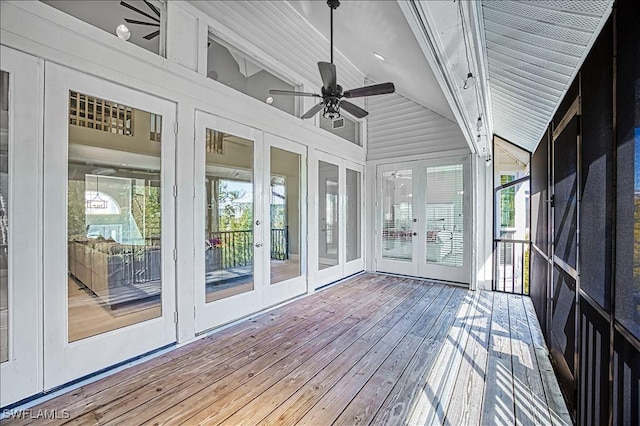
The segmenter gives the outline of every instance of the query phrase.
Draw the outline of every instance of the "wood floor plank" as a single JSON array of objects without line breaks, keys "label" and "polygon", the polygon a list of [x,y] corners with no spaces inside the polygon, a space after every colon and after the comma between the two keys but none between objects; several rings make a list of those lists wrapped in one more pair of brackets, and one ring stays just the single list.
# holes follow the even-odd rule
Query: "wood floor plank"
[{"label": "wood floor plank", "polygon": [[[229,401],[228,397],[235,394],[236,390],[246,384],[254,389],[261,382],[274,379],[286,374],[340,336],[357,325],[387,303],[391,302],[402,289],[399,285],[395,290],[382,294],[370,294],[362,299],[363,304],[359,308],[346,310],[340,315],[334,315],[328,319],[313,323],[314,332],[291,337],[285,346],[274,349],[263,356],[269,365],[265,366],[255,362],[239,369],[218,381],[211,383],[199,390],[193,387],[186,387],[178,393],[167,394],[152,401],[153,409],[143,406],[127,413],[127,417],[133,417],[141,424],[145,421],[149,424],[179,424],[207,408],[215,406],[215,413],[218,417],[222,414],[223,400]],[[231,403],[231,414],[238,409]],[[207,410],[205,417],[210,414]]]},{"label": "wood floor plank", "polygon": [[536,358],[541,376],[542,382],[545,392],[546,402],[550,412],[552,425],[572,425],[573,423],[562,394],[550,360],[550,356],[534,309],[533,304],[530,298],[526,298],[523,302],[525,307],[525,312],[527,316],[531,337],[532,345],[535,351]]},{"label": "wood floor plank", "polygon": [[[433,286],[419,286],[419,291],[406,300],[395,309],[366,334],[355,342],[344,351],[332,362],[307,381],[291,396],[259,423],[264,424],[282,424],[291,425],[296,424],[317,401],[338,381],[349,371],[353,364],[364,357],[391,332],[396,332],[403,327],[408,327],[407,320],[407,315],[420,300],[429,289],[433,289]],[[237,424],[231,417],[224,424]]]},{"label": "wood floor plank", "polygon": [[[273,383],[265,383],[269,386],[265,390],[260,386],[253,388],[249,386],[245,387],[247,394],[237,399],[239,395],[230,395],[232,407],[225,405],[219,415],[215,413],[209,420],[214,424],[221,420],[225,420],[229,424],[256,424],[271,412],[318,372],[325,368],[331,363],[344,351],[360,339],[367,338],[377,324],[389,314],[401,310],[399,305],[414,293],[422,290],[414,287],[402,291],[402,297],[398,297],[391,302],[385,304],[360,324],[347,332],[325,347],[322,352],[318,353],[310,358],[304,363],[285,376]],[[263,391],[267,397],[262,396]],[[215,412],[219,407],[215,407]]]},{"label": "wood floor plank", "polygon": [[524,425],[552,424],[534,348],[532,343],[528,320],[522,298],[516,295],[509,297],[509,304],[511,339],[514,388],[515,411],[516,423]]},{"label": "wood floor plank", "polygon": [[471,334],[465,348],[465,355],[454,386],[454,392],[447,409],[445,425],[478,425],[480,421],[480,416],[486,376],[490,325],[493,306],[493,292],[480,291],[478,302],[470,313],[470,318],[473,322]]},{"label": "wood floor plank", "polygon": [[[530,298],[491,292],[471,292],[461,288],[420,280],[375,274],[362,274],[270,311],[250,317],[199,340],[32,408],[67,410],[72,419],[38,419],[38,424],[182,425],[209,424],[242,425],[366,425],[443,424],[447,425],[508,424],[570,424],[570,419],[550,363],[547,351]],[[25,424],[27,420],[3,419],[3,425]]]},{"label": "wood floor plank", "polygon": [[420,346],[416,354],[393,387],[391,391],[374,417],[371,423],[375,425],[407,424],[412,413],[416,408],[415,404],[417,399],[421,397],[423,389],[443,343],[448,336],[449,330],[455,319],[461,303],[466,295],[466,291],[461,290],[455,292],[439,316],[436,327],[431,329]]},{"label": "wood floor plank", "polygon": [[428,377],[427,382],[421,393],[421,398],[416,400],[417,404],[408,421],[413,424],[443,424],[446,410],[453,392],[453,386],[463,360],[464,350],[470,331],[471,324],[468,320],[471,311],[478,301],[478,294],[468,292],[458,310],[455,319],[443,344]]},{"label": "wood floor plank", "polygon": [[[247,340],[254,340],[260,344],[249,342],[246,350],[231,357],[223,363],[216,352],[198,358],[187,365],[163,375],[156,380],[125,394],[120,400],[113,400],[108,403],[95,407],[76,419],[71,424],[106,424],[111,421],[121,422],[116,420],[119,416],[134,412],[137,407],[152,401],[143,411],[149,414],[154,410],[171,407],[173,399],[177,397],[172,389],[183,388],[177,392],[186,396],[193,394],[231,374],[236,378],[249,373],[252,367],[259,371],[271,362],[271,352],[290,351],[294,344],[296,336],[301,335],[307,338],[324,330],[328,325],[349,315],[352,301],[346,298],[340,301],[335,301],[332,307],[319,310],[315,314],[303,320],[295,319],[293,326],[277,332],[275,328],[269,328],[259,334],[251,334]],[[223,383],[216,387],[216,393],[223,392],[227,386]]]},{"label": "wood floor plank", "polygon": [[[391,352],[380,367],[359,391],[353,387],[354,396],[344,409],[334,421],[337,424],[362,425],[369,424],[388,396],[391,389],[416,353],[423,341],[427,338],[429,330],[433,329],[444,307],[446,307],[454,291],[460,291],[449,287],[440,292],[429,307],[424,311],[422,316],[411,329]],[[331,405],[335,417],[340,405]],[[345,385],[350,387],[350,383]]]},{"label": "wood floor plank", "polygon": [[[174,363],[197,359],[218,348],[217,341],[224,340],[227,348],[233,348],[237,353],[240,348],[238,344],[247,338],[245,334],[280,326],[289,326],[290,322],[331,306],[334,300],[349,300],[353,297],[360,297],[362,289],[380,285],[384,291],[393,287],[384,283],[383,277],[371,274],[362,274],[339,284],[329,287],[301,300],[283,306],[274,311],[260,314],[197,341],[187,346],[183,346],[144,363],[128,368],[99,381],[81,387],[59,397],[39,405],[38,409],[55,409],[65,405],[72,419],[99,405],[98,400],[109,399],[114,388],[119,389],[119,393],[126,393],[160,377],[168,371],[177,369],[181,365]],[[59,423],[54,419],[39,419],[38,425]],[[32,424],[35,419],[25,419],[15,424]],[[225,356],[219,352],[218,356]]]},{"label": "wood floor plank", "polygon": [[515,425],[513,390],[513,385],[511,353],[511,338],[509,328],[509,319],[508,298],[506,294],[495,292],[494,297],[494,309],[491,324],[487,372],[481,421],[481,425]]}]

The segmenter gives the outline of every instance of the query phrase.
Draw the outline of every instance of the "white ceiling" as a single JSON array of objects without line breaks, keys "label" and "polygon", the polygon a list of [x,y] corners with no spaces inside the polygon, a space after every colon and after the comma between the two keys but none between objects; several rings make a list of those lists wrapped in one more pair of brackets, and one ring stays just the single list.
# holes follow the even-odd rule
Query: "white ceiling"
[{"label": "white ceiling", "polygon": [[[454,115],[425,57],[396,0],[343,0],[334,14],[334,47],[350,60],[366,77],[378,83],[390,81],[395,84],[396,92],[413,101],[453,121]],[[296,11],[327,39],[326,56],[317,60],[329,61],[330,11],[325,0],[289,0],[289,4]],[[386,60],[380,61],[373,56],[373,52],[377,52],[384,56]],[[338,69],[338,82],[340,82],[340,69]]]},{"label": "white ceiling", "polygon": [[612,0],[523,0],[517,1],[495,0],[482,0],[482,8],[489,82],[491,93],[494,133],[530,151],[535,149],[563,96],[611,10]]}]

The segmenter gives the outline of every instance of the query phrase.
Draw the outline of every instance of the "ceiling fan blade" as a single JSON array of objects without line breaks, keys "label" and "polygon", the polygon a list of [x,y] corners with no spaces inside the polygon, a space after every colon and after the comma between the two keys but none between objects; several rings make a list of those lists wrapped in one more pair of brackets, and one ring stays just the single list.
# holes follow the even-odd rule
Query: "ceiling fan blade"
[{"label": "ceiling fan blade", "polygon": [[324,88],[329,91],[334,92],[336,91],[337,81],[336,72],[336,68],[334,64],[325,62],[318,62],[319,69],[323,83]]},{"label": "ceiling fan blade", "polygon": [[160,25],[160,24],[153,22],[147,22],[141,21],[125,18],[125,21],[128,23],[143,25],[150,26],[159,27]]},{"label": "ceiling fan blade", "polygon": [[160,34],[160,30],[158,30],[151,33],[150,33],[143,37],[143,38],[147,40],[151,40],[152,39]]},{"label": "ceiling fan blade", "polygon": [[160,10],[155,6],[147,0],[143,0],[146,5],[159,17],[160,17]]},{"label": "ceiling fan blade", "polygon": [[309,110],[302,116],[300,117],[303,119],[307,119],[312,117],[322,109],[324,105],[324,102],[320,102],[313,107]]},{"label": "ceiling fan blade", "polygon": [[345,100],[342,100],[340,103],[341,108],[342,108],[357,118],[362,118],[368,115],[369,113],[365,110],[352,103]]},{"label": "ceiling fan blade", "polygon": [[274,95],[282,95],[297,96],[316,97],[321,98],[321,96],[317,94],[313,93],[305,92],[290,91],[282,90],[271,89],[273,90],[269,90],[269,94]]},{"label": "ceiling fan blade", "polygon": [[137,8],[129,4],[124,1],[121,1],[120,4],[125,7],[134,11],[159,23],[160,21],[158,18],[151,15],[145,12],[144,12]]},{"label": "ceiling fan blade", "polygon": [[389,82],[385,83],[362,87],[345,91],[343,95],[346,98],[353,98],[358,97],[378,95],[392,93],[395,91],[395,87],[393,83]]}]

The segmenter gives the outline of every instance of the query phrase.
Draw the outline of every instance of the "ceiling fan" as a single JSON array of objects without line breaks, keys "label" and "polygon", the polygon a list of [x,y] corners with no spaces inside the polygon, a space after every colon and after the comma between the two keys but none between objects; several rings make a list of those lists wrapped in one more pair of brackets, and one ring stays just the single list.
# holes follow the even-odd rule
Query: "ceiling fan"
[{"label": "ceiling fan", "polygon": [[120,5],[133,11],[151,20],[152,21],[143,21],[125,18],[125,22],[133,24],[155,27],[158,27],[158,30],[153,31],[142,38],[150,40],[156,37],[160,34],[160,19],[161,13],[159,9],[147,0],[143,0],[150,10],[155,16],[145,12],[130,4],[123,1],[120,2]]},{"label": "ceiling fan", "polygon": [[316,93],[303,92],[280,90],[270,90],[269,93],[273,95],[281,95],[315,97],[323,99],[317,104],[304,114],[301,118],[306,119],[310,118],[324,108],[323,117],[333,120],[340,117],[340,108],[342,108],[357,118],[362,118],[368,115],[367,111],[344,99],[393,93],[396,90],[394,84],[390,82],[362,87],[343,91],[343,88],[337,84],[336,72],[336,68],[333,62],[333,11],[338,8],[340,4],[339,0],[326,0],[331,12],[330,20],[331,28],[331,62],[318,62],[318,66],[323,84],[321,91],[321,95]]}]

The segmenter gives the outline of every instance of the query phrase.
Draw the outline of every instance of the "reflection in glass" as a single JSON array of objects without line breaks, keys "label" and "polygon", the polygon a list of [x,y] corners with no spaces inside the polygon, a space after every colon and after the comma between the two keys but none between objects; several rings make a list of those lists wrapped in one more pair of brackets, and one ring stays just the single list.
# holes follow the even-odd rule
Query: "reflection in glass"
[{"label": "reflection in glass", "polygon": [[[157,54],[162,54],[164,35],[161,31],[161,22],[164,18],[165,11],[164,2],[159,0],[125,0],[121,1],[103,0],[80,1],[76,0],[39,0],[74,17],[101,29],[116,37],[116,28],[121,24],[126,24],[131,35],[127,42],[136,45]],[[135,22],[126,23],[125,18]]]},{"label": "reflection in glass", "polygon": [[271,252],[270,260],[271,276],[271,285],[301,275],[300,260],[301,236],[300,232],[301,214],[300,179],[301,155],[277,148],[271,146],[270,150],[271,172],[270,194]]},{"label": "reflection in glass", "polygon": [[206,163],[205,178],[205,229],[204,242],[206,303],[253,290],[253,205],[254,201],[253,190],[253,141],[207,128],[204,154]]},{"label": "reflection in glass", "polygon": [[413,225],[412,202],[412,169],[382,172],[382,201],[383,205],[382,232],[382,257],[386,259],[408,261],[412,261],[412,239]]},{"label": "reflection in glass", "polygon": [[346,261],[350,261],[361,258],[361,173],[350,169],[346,169],[346,213],[347,217],[346,236]]},{"label": "reflection in glass", "polygon": [[463,263],[463,220],[464,208],[463,164],[427,167],[426,208],[426,262],[461,267]]},{"label": "reflection in glass", "polygon": [[266,69],[253,58],[231,47],[226,47],[223,42],[211,36],[208,41],[207,58],[207,77],[221,83],[262,102],[269,100],[268,104],[291,115],[295,115],[296,107],[296,98],[292,96],[271,96],[269,90],[274,89],[291,91],[295,90],[295,86],[289,84]]},{"label": "reflection in glass", "polygon": [[[161,178],[160,173],[161,141],[150,139],[150,113],[120,104],[70,91],[69,103],[68,196],[67,224],[68,230],[68,335],[71,342],[161,316]],[[161,127],[161,118],[156,123]]]},{"label": "reflection in glass", "polygon": [[318,205],[319,227],[319,255],[318,259],[319,265],[319,271],[333,266],[338,265],[339,253],[339,169],[337,165],[319,161],[319,201]]},{"label": "reflection in glass", "polygon": [[9,122],[8,118],[9,108],[9,73],[2,71],[0,73],[0,362],[4,362],[8,361],[9,332],[8,328],[9,324],[8,315],[9,311],[8,290],[8,244],[9,222],[8,213],[10,200],[8,191],[9,187],[8,167],[9,147],[8,139],[9,133]]}]

